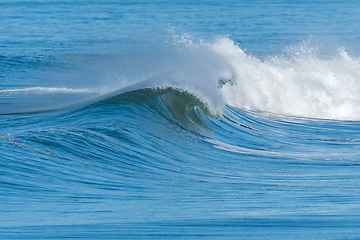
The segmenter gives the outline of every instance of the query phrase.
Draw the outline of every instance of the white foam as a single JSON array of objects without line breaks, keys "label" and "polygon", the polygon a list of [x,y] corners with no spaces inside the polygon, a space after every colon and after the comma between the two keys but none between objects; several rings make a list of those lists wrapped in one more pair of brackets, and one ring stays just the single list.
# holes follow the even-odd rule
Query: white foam
[{"label": "white foam", "polygon": [[[294,48],[290,48],[283,54],[265,57],[261,60],[244,52],[241,48],[228,38],[220,38],[212,43],[200,42],[196,44],[191,41],[184,41],[187,49],[190,64],[193,68],[190,75],[192,80],[187,83],[194,88],[193,92],[199,92],[204,100],[218,112],[222,109],[222,102],[243,109],[264,111],[289,116],[346,120],[360,120],[360,63],[359,59],[351,57],[344,49],[340,49],[335,56],[326,56],[307,44]],[[214,79],[221,80],[220,89]]]}]

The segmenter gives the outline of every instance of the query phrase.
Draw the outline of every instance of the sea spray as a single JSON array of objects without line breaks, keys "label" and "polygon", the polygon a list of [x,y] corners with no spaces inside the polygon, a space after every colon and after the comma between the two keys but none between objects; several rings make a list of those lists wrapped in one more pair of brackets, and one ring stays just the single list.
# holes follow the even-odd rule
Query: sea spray
[{"label": "sea spray", "polygon": [[360,120],[360,98],[359,94],[360,80],[360,64],[359,59],[353,58],[343,49],[339,49],[336,56],[329,56],[306,44],[295,48],[290,48],[284,53],[273,56],[269,56],[262,60],[247,54],[229,39],[223,37],[213,44],[213,49],[224,57],[234,70],[232,84],[225,84],[222,88],[222,94],[227,104],[243,109],[259,110],[282,115],[315,118],[323,118],[345,120]]},{"label": "sea spray", "polygon": [[189,34],[182,36],[177,36],[172,53],[168,57],[177,63],[172,65],[164,85],[181,88],[195,94],[207,104],[214,115],[221,115],[226,104],[242,109],[262,111],[280,115],[313,118],[322,118],[344,120],[360,120],[360,98],[358,94],[360,85],[360,63],[359,59],[352,57],[341,47],[333,55],[319,50],[313,42],[305,42],[297,46],[292,46],[279,53],[260,57],[242,50],[240,46],[232,41],[229,37],[219,37],[210,43],[202,40],[193,40]]}]

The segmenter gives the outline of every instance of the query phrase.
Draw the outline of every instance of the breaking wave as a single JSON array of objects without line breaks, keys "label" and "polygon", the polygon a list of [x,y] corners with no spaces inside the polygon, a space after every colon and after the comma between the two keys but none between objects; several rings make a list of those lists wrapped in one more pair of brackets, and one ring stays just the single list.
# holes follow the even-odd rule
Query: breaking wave
[{"label": "breaking wave", "polygon": [[[62,69],[68,72],[65,84],[47,87],[37,86],[0,89],[1,100],[6,102],[6,107],[2,109],[2,113],[26,112],[32,111],[51,110],[77,105],[84,105],[131,91],[150,88],[154,89],[163,88],[178,89],[192,94],[208,107],[209,116],[221,117],[227,105],[241,109],[266,112],[279,115],[300,117],[345,120],[360,120],[360,63],[359,59],[351,56],[342,47],[334,54],[324,54],[309,42],[305,42],[300,46],[290,47],[283,52],[271,55],[259,55],[248,53],[230,39],[226,37],[221,37],[211,42],[205,42],[201,40],[193,41],[190,36],[186,36],[176,37],[174,41],[165,44],[156,50],[130,56],[122,55],[100,56],[93,56],[91,60],[72,56],[73,63],[80,67],[81,71]],[[21,94],[26,95],[26,105],[22,102],[24,98]]]}]

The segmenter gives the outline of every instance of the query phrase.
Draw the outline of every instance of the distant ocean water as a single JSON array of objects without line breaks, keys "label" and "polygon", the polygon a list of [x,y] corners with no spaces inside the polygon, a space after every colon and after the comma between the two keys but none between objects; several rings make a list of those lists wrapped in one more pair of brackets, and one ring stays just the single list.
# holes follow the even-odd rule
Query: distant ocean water
[{"label": "distant ocean water", "polygon": [[0,1],[0,239],[84,238],[89,239],[358,239],[360,235],[360,12],[360,1],[350,1],[86,1]]}]

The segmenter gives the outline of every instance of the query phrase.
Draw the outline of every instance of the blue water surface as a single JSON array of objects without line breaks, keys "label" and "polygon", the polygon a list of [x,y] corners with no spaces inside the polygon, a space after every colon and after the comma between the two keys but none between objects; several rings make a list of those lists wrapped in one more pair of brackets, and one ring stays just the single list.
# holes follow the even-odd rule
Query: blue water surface
[{"label": "blue water surface", "polygon": [[[248,105],[235,94],[218,97],[217,93],[228,87],[240,85],[240,76],[225,72],[234,68],[239,74],[238,56],[231,55],[239,48],[248,56],[243,69],[263,63],[277,75],[284,68],[298,66],[297,59],[308,59],[309,70],[321,63],[316,78],[303,77],[304,84],[313,83],[315,94],[328,91],[316,79],[330,79],[341,85],[342,79],[330,71],[336,64],[326,64],[333,61],[355,68],[359,62],[360,22],[360,1],[150,1],[95,1],[18,0],[0,1],[0,239],[85,238],[90,239],[357,239],[360,235],[360,124],[356,109],[335,117],[323,118],[315,111],[318,101],[310,102],[309,112],[302,115],[282,114],[266,103],[257,108],[256,95]],[[358,72],[346,68],[342,75],[352,80],[347,92],[357,91],[360,81]],[[261,86],[263,67],[248,76]],[[356,105],[358,98],[350,97],[341,101],[342,106]],[[331,107],[338,94],[348,94],[335,91],[331,98],[323,100]],[[291,59],[279,67],[274,63],[276,59]],[[347,53],[344,58],[336,56],[339,49]],[[235,64],[226,64],[219,55]],[[214,88],[211,81],[212,77],[218,81]],[[269,88],[264,94],[274,95]],[[216,39],[227,39],[224,44]],[[230,103],[223,99],[236,99]],[[295,49],[305,49],[303,54]]]}]

